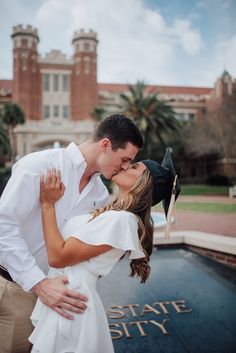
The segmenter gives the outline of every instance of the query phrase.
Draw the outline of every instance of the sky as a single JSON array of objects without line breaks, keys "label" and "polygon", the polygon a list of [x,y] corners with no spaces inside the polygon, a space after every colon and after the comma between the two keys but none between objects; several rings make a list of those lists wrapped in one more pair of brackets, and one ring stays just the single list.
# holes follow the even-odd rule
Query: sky
[{"label": "sky", "polygon": [[236,0],[99,0],[0,0],[0,41],[1,45],[0,64],[0,79],[12,79],[12,44],[11,35],[13,26],[20,24],[25,25],[29,24],[38,29],[40,39],[39,48],[39,53],[44,55],[54,49],[59,49],[69,57],[73,56],[73,47],[71,43],[74,31],[82,28],[86,30],[91,29],[97,32],[99,41],[98,50],[98,82],[135,84],[138,80],[143,80],[147,84],[185,86],[212,87],[217,79],[225,69],[236,79]]}]

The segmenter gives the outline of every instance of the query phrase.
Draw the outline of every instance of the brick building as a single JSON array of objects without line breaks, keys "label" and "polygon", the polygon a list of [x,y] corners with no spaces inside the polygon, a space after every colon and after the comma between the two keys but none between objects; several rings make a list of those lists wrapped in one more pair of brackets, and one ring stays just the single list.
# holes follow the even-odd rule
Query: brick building
[{"label": "brick building", "polygon": [[[20,105],[25,114],[26,124],[16,127],[17,147],[18,156],[22,156],[29,152],[50,147],[57,141],[63,146],[73,140],[79,144],[86,139],[93,130],[94,122],[91,113],[96,106],[104,106],[108,112],[120,111],[121,106],[120,93],[129,93],[127,84],[97,83],[97,34],[91,30],[87,31],[81,30],[74,33],[72,40],[74,51],[73,57],[69,58],[59,50],[54,50],[42,57],[38,51],[39,36],[37,30],[31,26],[16,25],[13,29],[12,37],[13,45],[13,80],[0,80],[0,106],[12,101]],[[158,86],[153,85],[146,88],[147,92],[157,92],[158,98],[171,105],[176,114],[178,119],[183,120],[203,119],[207,107],[215,104],[217,98],[225,94],[232,95],[236,89],[236,84],[228,74],[224,73],[217,81],[215,87],[192,87]]]}]

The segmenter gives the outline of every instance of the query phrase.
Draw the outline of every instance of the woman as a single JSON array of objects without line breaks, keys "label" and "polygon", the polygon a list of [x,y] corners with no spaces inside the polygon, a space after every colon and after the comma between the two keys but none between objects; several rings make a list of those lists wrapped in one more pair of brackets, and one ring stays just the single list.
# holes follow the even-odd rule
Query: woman
[{"label": "woman", "polygon": [[[151,217],[151,207],[155,198],[153,193],[156,188],[157,181],[153,176],[153,172],[149,162],[155,163],[165,176],[166,186],[170,194],[169,180],[169,173],[155,162],[149,161],[144,161],[132,165],[125,171],[118,172],[112,179],[119,186],[119,196],[113,203],[97,210],[91,215],[85,215],[73,217],[68,221],[61,234],[57,228],[55,204],[63,196],[65,188],[61,182],[59,173],[55,171],[48,172],[46,179],[41,178],[40,198],[42,210],[43,228],[50,266],[49,277],[64,275],[68,276],[70,288],[77,289],[84,293],[89,298],[86,311],[81,315],[75,314],[73,321],[67,320],[45,306],[38,300],[31,318],[35,328],[29,339],[33,344],[32,352],[49,353],[110,353],[114,352],[105,312],[99,296],[96,290],[96,284],[98,277],[107,275],[112,268],[127,251],[129,252],[131,271],[131,276],[136,275],[140,277],[141,282],[145,282],[150,272],[149,259],[152,252],[153,236],[153,223]],[[63,310],[58,307],[58,312],[63,314]],[[89,331],[92,335],[88,338]]]}]

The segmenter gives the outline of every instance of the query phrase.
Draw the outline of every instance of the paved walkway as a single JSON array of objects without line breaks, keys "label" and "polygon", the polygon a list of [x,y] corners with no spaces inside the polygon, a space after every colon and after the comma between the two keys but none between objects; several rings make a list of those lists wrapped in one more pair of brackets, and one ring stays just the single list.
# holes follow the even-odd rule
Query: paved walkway
[{"label": "paved walkway", "polygon": [[[236,237],[236,213],[228,213],[222,214],[216,213],[188,211],[180,211],[176,210],[176,220],[171,229],[175,231],[188,230],[198,231]],[[236,198],[232,199],[228,197],[212,196],[181,196],[181,202],[211,202],[236,203]]]},{"label": "paved walkway", "polygon": [[207,202],[212,203],[210,202],[229,204],[236,204],[236,197],[232,198],[230,198],[227,196],[182,196],[181,194],[180,198],[181,202],[190,202],[209,203]]}]

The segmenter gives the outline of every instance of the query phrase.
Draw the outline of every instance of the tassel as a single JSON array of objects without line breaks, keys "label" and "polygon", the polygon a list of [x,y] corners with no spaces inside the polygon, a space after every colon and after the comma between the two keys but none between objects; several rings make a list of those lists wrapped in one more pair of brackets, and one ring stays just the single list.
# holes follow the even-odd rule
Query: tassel
[{"label": "tassel", "polygon": [[171,198],[168,210],[167,217],[167,222],[165,232],[165,238],[170,238],[171,223],[173,212],[175,202],[176,188],[177,175],[176,174],[173,184],[173,186],[171,194]]}]

